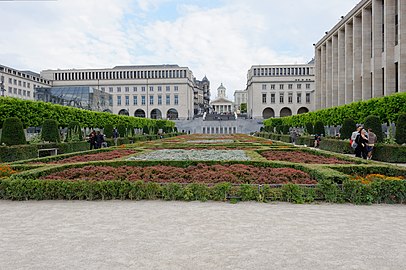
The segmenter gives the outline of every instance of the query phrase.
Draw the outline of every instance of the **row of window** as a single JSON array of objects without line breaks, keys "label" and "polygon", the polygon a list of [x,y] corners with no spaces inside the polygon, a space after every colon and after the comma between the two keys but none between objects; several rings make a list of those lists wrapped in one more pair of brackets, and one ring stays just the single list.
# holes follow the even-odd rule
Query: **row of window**
[{"label": "row of window", "polygon": [[[302,102],[302,93],[296,93],[296,103],[301,104]],[[268,98],[268,94],[266,93],[262,93],[262,102],[263,104],[267,104],[268,103],[267,96]],[[272,104],[276,103],[276,95],[275,93],[271,93],[270,96],[270,103]],[[285,97],[284,93],[279,93],[279,103],[282,104],[285,102]],[[307,103],[311,103],[311,95],[310,93],[306,93],[305,98],[305,102]],[[287,100],[289,104],[292,104],[293,102],[293,93],[288,93],[288,98]]]},{"label": "row of window", "polygon": [[[165,95],[165,105],[171,105],[171,96],[172,95],[169,94]],[[132,96],[132,105],[138,105],[139,101],[138,96],[134,95],[136,96]],[[163,99],[162,95],[157,95],[157,105],[163,105]],[[146,105],[146,101],[147,97],[145,95],[141,95],[140,105]],[[129,106],[130,104],[130,96],[124,96],[124,102],[125,106]],[[179,96],[175,93],[173,102],[174,106],[179,104]],[[149,95],[149,105],[154,105],[155,103],[155,96],[151,95],[150,97]],[[123,101],[121,96],[117,96],[117,106],[121,106]]]},{"label": "row of window", "polygon": [[286,67],[288,68],[254,68],[254,76],[282,76],[307,75],[311,75],[310,72],[310,67],[297,67],[293,68]]},{"label": "row of window", "polygon": [[30,80],[40,82],[38,83],[50,84],[50,81],[24,73],[9,68],[3,67],[5,66],[0,66],[0,72],[5,72],[5,74],[10,74],[11,76],[15,76],[22,77],[22,78]]},{"label": "row of window", "polygon": [[22,89],[12,88],[14,87],[8,87],[8,94],[11,94],[23,96],[31,97],[31,91],[26,90]]},{"label": "row of window", "polygon": [[[311,89],[311,85],[310,83],[306,83],[304,88],[308,90]],[[288,90],[292,90],[293,88],[293,84],[287,84],[287,88]],[[270,88],[271,90],[275,90],[276,89],[276,85],[274,84],[270,84]],[[266,84],[262,84],[262,90],[267,90],[268,85]],[[296,89],[301,90],[302,88],[302,84],[296,84]],[[279,90],[283,90],[285,86],[284,84],[279,84]]]},{"label": "row of window", "polygon": [[[126,87],[117,86],[115,90],[116,93],[126,92],[130,92],[130,88],[132,91],[133,92],[138,92],[139,89],[142,92],[146,92],[147,86],[140,86],[142,87],[136,86],[131,87],[129,86],[124,86]],[[149,86],[148,88],[149,92],[154,92],[156,88],[157,92],[162,92],[163,90],[163,86],[159,86],[155,87],[153,86]],[[107,87],[110,94],[114,92],[114,87]],[[165,90],[166,92],[170,92],[171,90],[171,86],[165,86]],[[174,92],[178,92],[179,91],[179,87],[177,86],[173,86],[173,90]],[[102,92],[106,92],[106,87],[101,87]]]},{"label": "row of window", "polygon": [[143,79],[166,78],[187,78],[187,70],[150,70],[146,71],[142,70],[140,71],[92,71],[86,72],[82,71],[80,72],[74,71],[70,72],[56,73],[54,74],[55,80],[63,81],[78,80],[105,80],[128,79]]},{"label": "row of window", "polygon": [[23,87],[30,88],[31,86],[32,85],[28,82],[23,81],[11,78],[9,78],[8,81],[9,84],[12,85]]}]

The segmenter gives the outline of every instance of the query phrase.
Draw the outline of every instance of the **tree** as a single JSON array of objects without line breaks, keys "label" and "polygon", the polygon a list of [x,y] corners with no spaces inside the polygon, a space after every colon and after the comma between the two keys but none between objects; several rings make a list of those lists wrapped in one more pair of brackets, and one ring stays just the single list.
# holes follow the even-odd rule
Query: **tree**
[{"label": "tree", "polygon": [[83,136],[81,128],[79,122],[74,121],[69,124],[67,134],[66,140],[67,142],[76,141],[81,141],[83,140]]},{"label": "tree", "polygon": [[348,118],[344,120],[342,126],[340,130],[340,138],[343,139],[350,139],[352,134],[356,129],[356,124],[354,120],[349,118]]},{"label": "tree", "polygon": [[317,121],[314,126],[314,134],[322,135],[322,134],[324,135],[325,134],[325,130],[324,125],[322,121]]},{"label": "tree", "polygon": [[240,106],[240,112],[243,113],[247,113],[247,103],[241,103]]},{"label": "tree", "polygon": [[127,132],[126,125],[121,123],[119,125],[118,123],[117,130],[118,132],[120,137],[125,138],[123,137],[127,137]]},{"label": "tree", "polygon": [[52,119],[46,119],[43,124],[42,127],[41,133],[41,137],[43,141],[54,142],[60,142],[60,136],[59,132],[58,125],[57,121]]},{"label": "tree", "polygon": [[381,121],[379,117],[374,115],[371,115],[365,118],[364,127],[367,131],[370,128],[376,134],[378,143],[379,142],[383,142],[384,140],[384,136],[382,130],[382,125]]},{"label": "tree", "polygon": [[104,127],[104,128],[103,132],[107,139],[108,138],[113,138],[113,132],[114,128],[112,124],[106,124]]},{"label": "tree", "polygon": [[314,130],[313,125],[311,122],[307,122],[305,126],[306,127],[306,131],[309,135],[313,134]]},{"label": "tree", "polygon": [[16,117],[6,118],[5,120],[2,127],[2,134],[0,143],[3,144],[10,146],[11,145],[20,145],[25,144],[27,143],[24,132],[23,125],[20,119]]},{"label": "tree", "polygon": [[396,122],[396,126],[395,139],[398,144],[405,144],[406,142],[406,113],[402,113],[404,114],[400,114]]}]

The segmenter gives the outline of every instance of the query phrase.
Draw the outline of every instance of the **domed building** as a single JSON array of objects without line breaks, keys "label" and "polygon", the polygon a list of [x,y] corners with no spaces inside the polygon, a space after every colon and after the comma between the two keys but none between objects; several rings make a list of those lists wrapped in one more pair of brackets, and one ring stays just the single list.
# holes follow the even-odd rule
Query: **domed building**
[{"label": "domed building", "polygon": [[218,93],[217,98],[210,102],[211,107],[215,113],[232,113],[234,108],[233,106],[233,102],[227,99],[226,94],[226,89],[223,85],[221,82],[221,85],[217,88]]}]

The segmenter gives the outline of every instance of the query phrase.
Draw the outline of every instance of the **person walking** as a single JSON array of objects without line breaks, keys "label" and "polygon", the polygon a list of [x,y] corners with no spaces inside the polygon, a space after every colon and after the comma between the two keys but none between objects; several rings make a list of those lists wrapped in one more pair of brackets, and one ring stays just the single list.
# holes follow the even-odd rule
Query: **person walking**
[{"label": "person walking", "polygon": [[362,157],[363,159],[367,159],[367,148],[368,138],[366,134],[367,133],[365,129],[361,129],[355,140],[356,145],[357,143],[355,150],[355,157]]},{"label": "person walking", "polygon": [[368,128],[368,135],[367,152],[367,159],[371,160],[372,159],[373,149],[375,145],[377,142],[377,137],[376,135],[371,128]]},{"label": "person walking", "polygon": [[355,149],[357,145],[355,144],[357,143],[354,143],[358,135],[362,129],[363,128],[360,124],[360,126],[358,126],[354,132],[352,134],[350,140],[350,146],[354,149]]}]

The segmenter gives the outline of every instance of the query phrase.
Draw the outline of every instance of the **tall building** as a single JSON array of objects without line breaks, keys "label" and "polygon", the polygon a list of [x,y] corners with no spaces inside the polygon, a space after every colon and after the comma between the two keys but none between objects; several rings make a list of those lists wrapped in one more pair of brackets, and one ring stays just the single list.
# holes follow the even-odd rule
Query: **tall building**
[{"label": "tall building", "polygon": [[315,88],[314,81],[314,67],[313,60],[307,64],[299,65],[260,65],[252,66],[247,75],[247,113],[250,118],[262,119],[266,119],[274,117],[281,117],[304,113],[314,110],[314,92]]},{"label": "tall building", "polygon": [[341,21],[332,28],[315,46],[316,92],[316,110],[350,103],[356,101],[385,96],[398,92],[406,91],[406,46],[406,0],[364,0],[359,3],[345,16],[341,16]]},{"label": "tall building", "polygon": [[241,104],[245,104],[246,107],[247,103],[247,91],[245,90],[236,90],[234,93],[234,102],[235,110],[237,113],[241,113]]},{"label": "tall building", "polygon": [[[119,66],[109,69],[81,69],[59,70],[45,70],[41,72],[41,76],[53,82],[53,86],[88,86],[97,88],[112,95],[112,100],[110,100],[114,114],[120,114],[157,119],[189,119],[193,117],[195,109],[195,79],[192,72],[189,68],[176,65],[151,65],[149,66]],[[204,94],[208,92],[208,88],[207,83],[202,81],[203,91],[203,96],[202,101],[205,102]]]},{"label": "tall building", "polygon": [[194,114],[197,115],[201,115],[205,112],[208,112],[209,108],[210,98],[210,82],[207,78],[206,76],[201,80],[203,81],[200,81],[196,79],[194,81],[195,85],[194,92]]},{"label": "tall building", "polygon": [[51,81],[43,78],[38,74],[34,72],[30,71],[20,71],[6,66],[0,65],[0,86],[1,96],[6,96],[30,100],[34,100],[34,89],[37,87],[51,87]]}]

